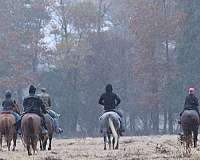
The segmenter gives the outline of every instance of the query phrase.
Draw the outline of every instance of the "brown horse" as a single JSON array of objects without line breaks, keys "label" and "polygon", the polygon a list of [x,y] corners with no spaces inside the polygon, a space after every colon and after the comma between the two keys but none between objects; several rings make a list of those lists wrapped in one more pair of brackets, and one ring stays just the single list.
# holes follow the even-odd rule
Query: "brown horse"
[{"label": "brown horse", "polygon": [[17,135],[15,123],[16,123],[14,115],[13,115],[9,112],[2,112],[0,115],[0,150],[2,150],[2,140],[3,134],[7,143],[8,150],[10,151],[11,143],[12,139],[13,141],[13,149],[12,149],[14,152],[16,145],[16,143]]},{"label": "brown horse", "polygon": [[34,154],[36,154],[37,148],[37,143],[39,139],[41,132],[41,118],[37,114],[31,113],[27,113],[22,117],[21,126],[23,140],[27,148],[28,154],[28,155],[32,155],[31,150],[31,146]]},{"label": "brown horse", "polygon": [[185,143],[186,143],[186,152],[190,152],[190,150],[192,143],[192,136],[193,138],[194,147],[197,147],[197,139],[198,133],[199,121],[199,117],[198,113],[194,110],[186,110],[182,113],[181,118],[181,126],[183,130]]},{"label": "brown horse", "polygon": [[41,135],[40,142],[40,149],[42,150],[46,150],[47,141],[49,138],[49,143],[48,150],[51,150],[51,145],[53,134],[55,130],[54,126],[53,119],[49,114],[46,114],[44,115],[46,124],[48,131],[48,137],[45,136],[47,135]]}]

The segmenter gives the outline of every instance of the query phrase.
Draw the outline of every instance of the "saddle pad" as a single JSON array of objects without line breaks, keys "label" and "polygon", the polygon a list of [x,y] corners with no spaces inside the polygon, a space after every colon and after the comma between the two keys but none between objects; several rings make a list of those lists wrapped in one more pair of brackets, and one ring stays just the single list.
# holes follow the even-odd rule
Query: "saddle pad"
[{"label": "saddle pad", "polygon": [[11,114],[11,112],[9,111],[5,111],[1,112],[1,114]]}]

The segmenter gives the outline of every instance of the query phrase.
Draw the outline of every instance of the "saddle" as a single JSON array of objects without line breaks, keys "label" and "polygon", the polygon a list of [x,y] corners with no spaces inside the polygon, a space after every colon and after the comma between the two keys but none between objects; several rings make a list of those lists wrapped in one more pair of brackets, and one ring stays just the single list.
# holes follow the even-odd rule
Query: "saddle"
[{"label": "saddle", "polygon": [[12,114],[12,112],[10,111],[5,111],[1,112],[1,114]]}]

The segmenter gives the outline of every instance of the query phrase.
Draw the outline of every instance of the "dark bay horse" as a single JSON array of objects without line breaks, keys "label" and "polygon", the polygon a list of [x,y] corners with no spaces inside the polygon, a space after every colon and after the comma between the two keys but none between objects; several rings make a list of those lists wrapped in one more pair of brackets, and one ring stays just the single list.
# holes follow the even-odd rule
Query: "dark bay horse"
[{"label": "dark bay horse", "polygon": [[35,153],[36,155],[37,147],[37,143],[39,139],[41,132],[42,128],[41,127],[41,118],[37,114],[31,113],[27,113],[22,117],[21,126],[23,140],[27,148],[28,154],[28,155],[32,155],[31,150],[31,146],[33,150],[34,155]]},{"label": "dark bay horse", "polygon": [[15,123],[16,123],[14,115],[13,115],[9,112],[2,112],[0,115],[0,149],[2,152],[2,142],[3,134],[7,143],[8,150],[10,151],[11,143],[12,139],[13,141],[13,149],[12,149],[14,152],[16,145],[16,143],[17,135]]},{"label": "dark bay horse", "polygon": [[199,118],[198,113],[194,110],[186,110],[182,113],[181,118],[181,126],[183,130],[185,142],[186,144],[186,151],[191,148],[192,142],[192,136],[193,138],[194,147],[197,147],[197,140],[198,132],[199,122]]},{"label": "dark bay horse", "polygon": [[48,131],[48,137],[47,139],[46,135],[41,135],[40,140],[40,149],[42,150],[46,150],[47,141],[49,138],[49,143],[48,150],[51,150],[51,146],[53,134],[55,131],[55,129],[53,119],[49,114],[46,114],[44,115],[46,124]]},{"label": "dark bay horse", "polygon": [[113,136],[112,143],[113,149],[118,149],[119,143],[119,135],[120,123],[119,118],[120,118],[118,114],[116,112],[110,111],[111,112],[107,112],[103,114],[100,118],[101,130],[103,134],[104,140],[104,150],[106,150],[106,146],[107,138],[108,138],[109,149],[111,149],[111,136]]}]

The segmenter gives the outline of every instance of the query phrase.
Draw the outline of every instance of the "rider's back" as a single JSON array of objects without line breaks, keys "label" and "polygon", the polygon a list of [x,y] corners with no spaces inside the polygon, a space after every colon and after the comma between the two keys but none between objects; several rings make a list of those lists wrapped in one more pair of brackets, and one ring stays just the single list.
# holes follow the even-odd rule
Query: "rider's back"
[{"label": "rider's back", "polygon": [[198,99],[196,98],[197,97],[191,94],[189,94],[186,98],[185,100],[184,109],[195,109],[199,106]]},{"label": "rider's back", "polygon": [[[101,104],[104,106],[104,110],[110,110],[115,109],[116,105],[116,101],[114,101],[119,99],[117,95],[115,93],[111,92],[108,93],[108,92],[105,93],[103,93],[100,99],[100,104]],[[103,104],[101,102],[102,99],[103,103]]]},{"label": "rider's back", "polygon": [[34,113],[41,113],[41,101],[38,96],[34,95],[33,96],[29,96],[26,98],[24,100],[23,104],[24,108],[24,112],[27,113],[31,112]]}]

